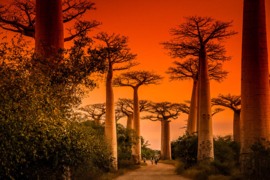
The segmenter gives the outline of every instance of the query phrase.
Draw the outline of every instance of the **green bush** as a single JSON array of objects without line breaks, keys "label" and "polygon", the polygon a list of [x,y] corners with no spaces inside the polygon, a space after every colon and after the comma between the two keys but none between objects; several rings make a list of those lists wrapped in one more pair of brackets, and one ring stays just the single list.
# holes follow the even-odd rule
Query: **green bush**
[{"label": "green bush", "polygon": [[215,171],[214,170],[214,174],[229,175],[231,175],[232,171],[232,166],[224,163],[219,162],[221,161],[215,160],[212,162],[211,161],[211,165]]},{"label": "green bush", "polygon": [[228,135],[228,136],[221,137],[219,136],[215,138],[214,139],[214,155],[217,160],[222,163],[226,163],[231,165],[238,164],[239,160],[240,149],[240,145],[239,143],[232,140],[232,136]]},{"label": "green bush", "polygon": [[141,155],[142,159],[144,157],[147,159],[151,159],[151,157],[154,157],[156,153],[155,150],[151,150],[153,149],[146,147],[150,145],[150,143],[149,145],[147,140],[146,143],[143,137],[141,137],[141,145],[142,143],[141,150]]},{"label": "green bush", "polygon": [[172,155],[172,159],[178,159],[183,162],[184,162],[186,168],[190,167],[196,164],[197,162],[197,157],[198,141],[198,137],[194,134],[196,133],[191,134],[187,133],[185,135],[181,136],[176,140],[171,142]]},{"label": "green bush", "polygon": [[250,158],[249,158],[244,166],[245,166],[244,175],[246,179],[255,180],[269,180],[270,178],[270,147],[270,142],[266,143],[268,144],[262,144],[261,142],[257,142],[259,143],[254,144],[251,148]]},{"label": "green bush", "polygon": [[132,146],[136,143],[135,139],[138,138],[134,130],[130,130],[126,128],[121,124],[117,124],[117,139],[118,157],[118,161],[127,160],[132,160]]},{"label": "green bush", "polygon": [[84,78],[95,70],[95,66],[85,74],[79,77],[74,77],[78,72],[74,72],[76,64],[77,58],[82,58],[84,62],[89,62],[87,57],[81,51],[69,56],[69,59],[64,58],[65,65],[57,67],[47,67],[48,63],[46,59],[36,56],[29,50],[25,50],[25,44],[19,39],[18,44],[12,43],[11,45],[4,43],[0,44],[0,141],[0,159],[1,163],[0,172],[0,179],[60,179],[65,171],[69,169],[72,176],[76,176],[87,173],[89,177],[91,174],[109,171],[112,161],[111,154],[104,138],[100,136],[96,130],[75,122],[72,116],[73,109],[79,105],[84,93],[80,88],[74,86],[72,79],[89,87],[95,86],[91,80],[86,82]]}]

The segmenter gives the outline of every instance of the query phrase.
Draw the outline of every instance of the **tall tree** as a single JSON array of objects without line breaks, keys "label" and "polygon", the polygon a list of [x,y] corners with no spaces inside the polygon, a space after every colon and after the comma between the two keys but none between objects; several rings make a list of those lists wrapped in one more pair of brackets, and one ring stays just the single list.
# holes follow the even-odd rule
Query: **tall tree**
[{"label": "tall tree", "polygon": [[243,31],[242,54],[242,70],[241,93],[242,102],[241,109],[241,122],[242,126],[241,145],[241,156],[242,166],[245,162],[245,159],[248,158],[251,151],[250,147],[254,144],[259,141],[264,144],[265,142],[270,140],[269,131],[270,133],[270,126],[269,121],[270,117],[269,87],[269,79],[268,58],[266,29],[265,0],[244,0],[243,21]]},{"label": "tall tree", "polygon": [[[112,155],[115,159],[114,168],[117,169],[117,145],[116,126],[115,117],[114,98],[113,89],[112,87],[113,71],[121,70],[125,70],[137,64],[132,61],[136,58],[136,54],[132,54],[129,49],[127,44],[128,42],[128,37],[117,35],[114,34],[110,35],[105,32],[101,32],[96,36],[94,38],[102,43],[97,48],[90,50],[90,52],[94,58],[102,60],[106,60],[108,64],[108,71],[106,81],[106,106],[105,129],[105,135],[112,149]],[[115,67],[115,64],[125,64],[119,67]]]},{"label": "tall tree", "polygon": [[[127,129],[133,129],[133,106],[134,104],[132,99],[120,98],[116,104],[118,109],[127,116],[127,126],[126,124]],[[140,112],[144,111],[148,109],[150,105],[150,101],[146,100],[139,100],[139,110]]]},{"label": "tall tree", "polygon": [[[95,21],[88,21],[82,20],[83,15],[88,11],[96,9],[95,4],[88,0],[50,0],[45,1],[37,0],[11,0],[8,4],[4,4],[0,5],[0,26],[2,29],[14,32],[19,33],[25,36],[35,38],[36,29],[35,28],[40,18],[38,13],[43,13],[47,11],[53,14],[50,15],[50,20],[46,21],[46,24],[60,26],[56,24],[55,25],[54,21],[60,22],[62,19],[62,23],[69,23],[73,22],[72,28],[68,28],[69,36],[64,38],[64,41],[69,41],[80,35],[82,33],[90,31],[102,23]],[[50,30],[46,33],[52,33],[54,29],[59,27],[50,26],[51,30],[47,28],[43,31]],[[62,18],[59,16],[61,10]],[[36,9],[36,3],[40,5],[37,5],[38,9]],[[54,7],[55,3],[57,4],[56,8]],[[42,12],[39,11],[42,6]],[[48,16],[47,14],[44,18]]]},{"label": "tall tree", "polygon": [[[189,17],[186,17],[186,22],[178,26],[178,28],[171,29],[171,34],[175,37],[173,45],[178,47],[177,51],[172,51],[173,54],[177,54],[178,57],[183,58],[195,55],[199,57],[198,89],[198,116],[197,114],[198,122],[198,146],[197,161],[206,161],[214,159],[213,146],[212,116],[211,109],[210,88],[208,66],[208,57],[210,60],[214,57],[220,60],[224,60],[224,53],[225,53],[224,46],[220,46],[223,41],[231,36],[236,34],[236,32],[228,30],[232,25],[232,22],[224,22],[216,20],[210,17],[204,17],[193,16]],[[224,52],[219,56],[217,54],[209,53],[208,49],[212,49],[220,50]],[[168,43],[169,47],[172,43]]]},{"label": "tall tree", "polygon": [[229,108],[234,111],[233,126],[233,134],[234,140],[240,143],[240,135],[241,131],[240,127],[240,123],[241,101],[241,96],[232,95],[228,94],[229,95],[220,95],[216,98],[212,98],[212,100],[211,101],[213,106],[217,105]]},{"label": "tall tree", "polygon": [[147,119],[153,121],[161,121],[161,159],[168,160],[172,159],[171,158],[171,145],[170,140],[171,142],[170,135],[170,123],[172,119],[177,119],[180,114],[181,110],[181,105],[179,104],[167,102],[163,102],[159,103],[152,103],[151,108],[147,111],[156,115],[149,115],[142,118],[143,119]]},{"label": "tall tree", "polygon": [[[133,127],[138,136],[140,137],[141,136],[140,129],[140,112],[139,103],[138,90],[140,86],[145,85],[155,84],[156,85],[160,83],[163,79],[164,78],[159,75],[155,74],[154,72],[144,71],[128,71],[130,72],[123,73],[115,78],[113,82],[114,86],[118,87],[123,86],[129,87],[133,88],[134,93],[133,98],[133,116],[134,122]],[[133,149],[133,154],[137,163],[140,163],[141,157],[141,142],[140,138],[136,139],[136,144]]]},{"label": "tall tree", "polygon": [[[168,71],[166,73],[170,74],[170,80],[187,80],[192,79],[193,81],[193,87],[190,105],[190,107],[187,126],[187,131],[188,133],[192,133],[197,131],[197,113],[198,91],[198,71],[199,63],[198,59],[195,59],[191,58],[183,62],[175,61],[174,64],[177,67],[169,67]],[[218,82],[220,82],[225,78],[226,78],[228,72],[222,70],[222,64],[217,62],[213,62],[208,64],[209,77],[210,81],[212,79]]]}]

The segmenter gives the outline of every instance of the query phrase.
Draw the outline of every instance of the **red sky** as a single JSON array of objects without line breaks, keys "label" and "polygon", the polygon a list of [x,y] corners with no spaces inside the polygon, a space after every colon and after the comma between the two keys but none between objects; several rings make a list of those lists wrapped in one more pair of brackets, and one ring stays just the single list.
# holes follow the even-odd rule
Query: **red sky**
[{"label": "red sky", "polygon": [[[200,16],[211,16],[217,20],[228,21],[234,20],[232,29],[240,33],[232,37],[224,43],[227,51],[227,55],[232,56],[232,60],[224,63],[224,69],[229,71],[227,79],[221,83],[211,81],[211,97],[216,97],[220,94],[227,94],[240,95],[241,75],[241,49],[242,27],[243,0],[144,0],[95,0],[97,11],[87,12],[84,18],[88,20],[96,20],[102,22],[101,26],[89,34],[91,36],[96,34],[100,31],[105,31],[122,35],[129,37],[129,46],[132,52],[137,54],[137,61],[141,64],[130,70],[142,70],[153,71],[166,77],[161,85],[152,85],[139,88],[139,98],[159,102],[166,101],[178,103],[182,103],[186,100],[191,100],[192,81],[175,81],[169,82],[168,76],[164,73],[172,64],[176,59],[172,59],[164,53],[166,52],[159,43],[171,39],[169,30],[184,22],[183,17],[195,15]],[[213,127],[214,135],[223,135],[232,134],[232,128],[233,112],[227,109],[213,117]],[[160,122],[143,121],[141,123],[141,134],[151,145],[150,147],[154,149],[160,149]],[[101,82],[99,88],[89,93],[89,97],[83,100],[83,104],[101,103],[105,102],[105,83]],[[187,114],[181,114],[178,119],[171,122],[171,140],[176,139],[184,133],[185,129],[180,129],[186,124]],[[119,98],[132,98],[132,88],[122,88],[118,87],[114,88],[115,100]],[[268,42],[270,42],[270,0],[266,0]],[[126,125],[126,118],[122,118],[119,122]],[[65,47],[71,45],[66,42]],[[7,0],[0,0],[1,3]],[[268,51],[270,55],[270,47]]]}]

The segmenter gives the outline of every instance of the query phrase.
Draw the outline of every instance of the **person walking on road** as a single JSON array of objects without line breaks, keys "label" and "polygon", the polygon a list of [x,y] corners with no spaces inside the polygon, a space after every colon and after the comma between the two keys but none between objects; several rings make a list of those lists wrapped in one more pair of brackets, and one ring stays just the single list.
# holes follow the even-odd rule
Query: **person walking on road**
[{"label": "person walking on road", "polygon": [[151,158],[151,163],[153,166],[153,162],[154,158],[152,156]]},{"label": "person walking on road", "polygon": [[158,158],[158,157],[155,157],[155,163],[157,166]]}]

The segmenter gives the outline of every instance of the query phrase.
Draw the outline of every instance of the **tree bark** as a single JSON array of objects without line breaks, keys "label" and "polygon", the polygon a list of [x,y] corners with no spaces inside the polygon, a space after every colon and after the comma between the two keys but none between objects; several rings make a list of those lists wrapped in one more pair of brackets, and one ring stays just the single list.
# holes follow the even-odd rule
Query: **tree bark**
[{"label": "tree bark", "polygon": [[269,79],[268,60],[266,28],[265,5],[265,0],[244,0],[243,22],[242,51],[242,70],[241,93],[241,131],[241,164],[243,164],[246,158],[249,158],[250,148],[253,144],[259,141],[263,143],[269,139],[269,134],[270,130],[269,125],[269,120],[270,116],[269,111]]},{"label": "tree bark", "polygon": [[197,160],[200,161],[204,161],[213,160],[214,158],[213,140],[212,123],[211,101],[210,94],[210,86],[208,68],[208,60],[207,58],[205,46],[204,45],[201,49],[200,54],[199,60],[200,60],[199,82],[198,93],[199,93],[198,98],[199,96],[198,107],[199,108],[198,115],[198,151]]},{"label": "tree bark", "polygon": [[188,119],[187,128],[187,132],[191,134],[192,133],[197,131],[197,109],[198,93],[198,81],[194,79],[193,86],[192,94],[191,98],[190,109]]},{"label": "tree bark", "polygon": [[129,114],[131,115],[127,115],[127,129],[133,129],[133,114]]},{"label": "tree bark", "polygon": [[240,138],[241,130],[240,126],[241,128],[240,123],[240,114],[241,110],[234,110],[234,114],[233,125],[233,133],[234,141],[241,143],[240,142]]},{"label": "tree bark", "polygon": [[135,144],[133,150],[133,154],[136,163],[140,163],[141,157],[141,143],[140,122],[140,115],[139,104],[138,91],[138,87],[134,87],[134,100],[133,98],[134,103],[133,110],[134,108],[133,117],[133,127],[135,131],[137,134],[138,138],[136,140],[136,146]]},{"label": "tree bark", "polygon": [[161,120],[161,153],[160,157],[163,161],[165,158],[165,153],[166,155],[165,150],[166,152],[165,145],[165,120]]},{"label": "tree bark", "polygon": [[57,53],[59,49],[60,48],[64,48],[64,38],[63,23],[62,4],[62,0],[36,0],[36,16],[35,37],[35,48],[37,53],[46,57],[50,57],[52,55]]},{"label": "tree bark", "polygon": [[109,62],[109,70],[107,75],[106,86],[106,107],[105,126],[105,136],[110,146],[111,146],[112,156],[114,159],[113,165],[115,169],[118,169],[117,156],[117,142],[116,125],[115,116],[114,101],[114,97],[112,85],[113,70],[111,62]]},{"label": "tree bark", "polygon": [[165,148],[164,148],[165,150],[165,154],[164,159],[167,160],[171,160],[171,149],[170,134],[170,123],[169,121],[165,121],[164,123],[164,127],[165,133],[164,132],[165,136],[165,144],[164,142]]}]

